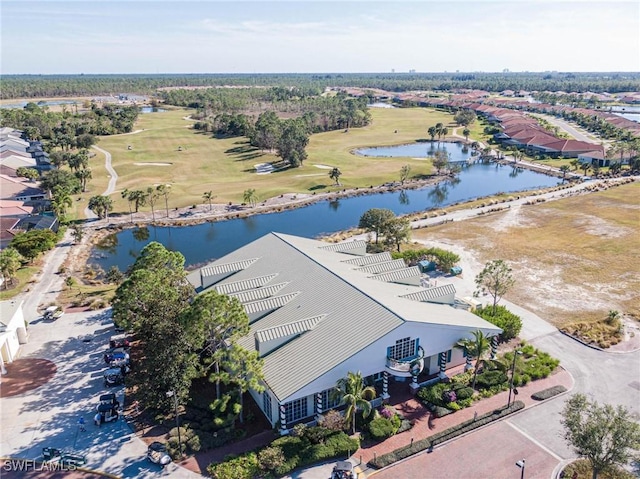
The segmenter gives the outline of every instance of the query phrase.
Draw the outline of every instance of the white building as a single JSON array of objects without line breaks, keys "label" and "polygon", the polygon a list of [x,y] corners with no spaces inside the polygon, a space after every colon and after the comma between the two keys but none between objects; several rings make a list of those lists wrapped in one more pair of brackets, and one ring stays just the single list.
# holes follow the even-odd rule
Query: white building
[{"label": "white building", "polygon": [[211,288],[239,299],[249,316],[251,331],[239,341],[244,348],[256,350],[264,361],[265,393],[251,393],[272,425],[279,422],[283,434],[295,423],[323,412],[337,405],[329,395],[338,380],[349,373],[359,371],[378,387],[383,398],[389,398],[388,380],[409,381],[414,389],[418,387],[417,374],[423,369],[422,376],[444,374],[446,369],[465,363],[464,352],[453,347],[461,338],[472,338],[472,331],[480,330],[490,336],[497,336],[502,330],[466,310],[456,308],[455,289],[451,284],[426,289],[420,286],[421,273],[417,267],[406,267],[403,260],[393,260],[389,253],[367,255],[364,240],[334,244],[277,233],[271,233],[190,274],[189,279],[199,293]]},{"label": "white building", "polygon": [[27,333],[26,324],[23,312],[23,301],[11,301],[0,301],[0,373],[6,374],[5,364],[11,363],[18,355],[20,344],[25,344],[27,341]]}]

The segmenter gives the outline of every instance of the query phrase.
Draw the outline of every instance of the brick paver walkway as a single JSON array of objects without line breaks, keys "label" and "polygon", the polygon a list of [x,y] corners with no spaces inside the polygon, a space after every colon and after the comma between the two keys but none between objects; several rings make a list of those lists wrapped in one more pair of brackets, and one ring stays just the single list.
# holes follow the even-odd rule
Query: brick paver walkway
[{"label": "brick paver walkway", "polygon": [[[392,405],[408,418],[414,420],[414,425],[412,429],[396,435],[382,442],[362,447],[352,456],[356,463],[362,460],[360,470],[365,471],[367,468],[366,464],[376,456],[391,452],[396,449],[410,444],[412,438],[416,440],[424,438],[462,422],[473,418],[475,413],[479,416],[506,405],[508,398],[508,390],[488,398],[475,402],[472,406],[440,418],[433,419],[429,425],[430,413],[420,402],[413,398],[401,403],[394,402],[392,397]],[[559,371],[547,378],[532,382],[525,386],[518,388],[519,395],[511,397],[523,402],[526,408],[541,403],[531,398],[532,394],[556,385],[562,385],[569,391],[573,386],[573,377],[561,367]]]}]

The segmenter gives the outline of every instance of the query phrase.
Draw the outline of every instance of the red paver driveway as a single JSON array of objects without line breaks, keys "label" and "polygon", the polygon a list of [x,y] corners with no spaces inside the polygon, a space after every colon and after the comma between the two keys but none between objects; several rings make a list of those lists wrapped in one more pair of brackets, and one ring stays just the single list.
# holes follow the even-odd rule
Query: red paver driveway
[{"label": "red paver driveway", "polygon": [[502,421],[458,439],[429,453],[424,452],[373,474],[373,479],[459,479],[463,478],[484,479],[519,479],[521,470],[514,464],[519,460],[526,459],[525,478],[530,479],[549,479],[560,460],[516,430],[505,421]]}]

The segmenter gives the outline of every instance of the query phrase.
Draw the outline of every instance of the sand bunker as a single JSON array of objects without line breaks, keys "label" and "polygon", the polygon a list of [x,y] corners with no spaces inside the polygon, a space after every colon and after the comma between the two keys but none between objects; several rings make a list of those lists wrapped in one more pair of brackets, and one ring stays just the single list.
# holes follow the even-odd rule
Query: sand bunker
[{"label": "sand bunker", "polygon": [[173,164],[174,163],[166,162],[135,162],[134,165],[139,166],[172,166]]},{"label": "sand bunker", "polygon": [[333,167],[325,165],[317,164],[312,165],[317,168],[324,169],[333,169]]}]

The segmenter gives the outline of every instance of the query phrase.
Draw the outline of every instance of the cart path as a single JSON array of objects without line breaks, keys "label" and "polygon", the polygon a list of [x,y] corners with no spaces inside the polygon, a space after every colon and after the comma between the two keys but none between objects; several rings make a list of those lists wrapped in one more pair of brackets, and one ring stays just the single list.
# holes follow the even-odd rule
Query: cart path
[{"label": "cart path", "polygon": [[[94,149],[104,154],[105,156],[105,167],[109,173],[110,177],[107,188],[102,194],[104,196],[109,196],[115,191],[116,185],[118,178],[118,174],[112,166],[112,158],[111,154],[107,151],[93,144]],[[99,219],[97,215],[87,207],[84,211],[85,217],[90,220],[94,220]]]}]

